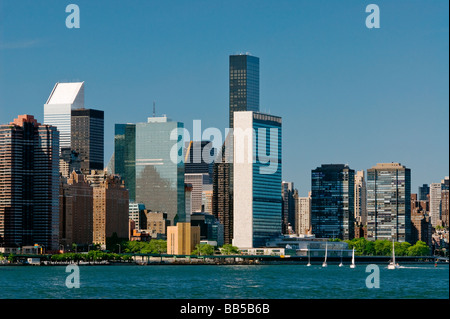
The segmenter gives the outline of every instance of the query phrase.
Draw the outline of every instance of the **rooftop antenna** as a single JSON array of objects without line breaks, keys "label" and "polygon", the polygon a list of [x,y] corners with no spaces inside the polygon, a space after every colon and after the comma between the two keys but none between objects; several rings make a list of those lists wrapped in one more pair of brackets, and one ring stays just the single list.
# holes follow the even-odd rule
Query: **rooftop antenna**
[{"label": "rooftop antenna", "polygon": [[155,117],[155,101],[153,101],[153,117]]}]

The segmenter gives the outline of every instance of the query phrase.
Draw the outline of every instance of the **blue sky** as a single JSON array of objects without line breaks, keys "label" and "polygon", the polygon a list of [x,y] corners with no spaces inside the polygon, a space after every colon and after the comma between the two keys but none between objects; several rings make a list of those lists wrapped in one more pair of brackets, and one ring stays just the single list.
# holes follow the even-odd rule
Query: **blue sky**
[{"label": "blue sky", "polygon": [[[0,123],[7,123],[20,114],[32,114],[43,122],[43,105],[56,82],[85,81],[85,106],[105,110],[105,161],[113,154],[114,123],[142,122],[152,114],[152,102],[156,101],[157,114],[166,114],[174,120],[181,121],[191,131],[193,120],[202,120],[202,128],[217,127],[223,131],[228,123],[228,55],[246,51],[260,58],[260,110],[283,117],[283,179],[294,182],[301,195],[306,195],[311,185],[311,169],[326,163],[344,163],[356,170],[365,170],[381,162],[399,162],[412,169],[412,192],[417,192],[417,185],[439,181],[449,174],[449,9],[447,0],[421,1],[364,1],[356,0],[334,1],[267,1],[213,1],[104,1],[60,0],[24,1],[0,0]],[[380,7],[380,29],[367,29],[365,7],[372,2]],[[76,3],[80,9],[80,29],[66,29],[66,5]]]}]

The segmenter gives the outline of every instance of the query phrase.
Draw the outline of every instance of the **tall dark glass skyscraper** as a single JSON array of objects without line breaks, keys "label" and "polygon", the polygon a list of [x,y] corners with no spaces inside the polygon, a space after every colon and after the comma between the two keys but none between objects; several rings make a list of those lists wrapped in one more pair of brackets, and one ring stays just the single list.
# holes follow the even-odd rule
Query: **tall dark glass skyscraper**
[{"label": "tall dark glass skyscraper", "polygon": [[114,151],[114,173],[121,176],[126,188],[129,192],[130,201],[134,202],[136,199],[136,124],[115,124]]},{"label": "tall dark glass skyscraper", "polygon": [[257,57],[245,54],[239,55],[231,55],[229,59],[229,118],[230,128],[233,128],[233,112],[238,111],[250,111],[259,112],[259,58]]},{"label": "tall dark glass skyscraper", "polygon": [[348,240],[354,238],[354,178],[355,172],[346,165],[342,164],[327,164],[312,170],[311,212],[311,219],[312,233],[321,238],[339,238],[344,240]]},{"label": "tall dark glass skyscraper", "polygon": [[104,111],[91,109],[75,109],[71,111],[71,149],[75,151],[79,154],[79,158],[81,162],[81,170],[83,174],[90,174],[91,170],[104,170]]},{"label": "tall dark glass skyscraper", "polygon": [[418,187],[418,200],[428,200],[428,196],[430,192],[430,188],[428,184],[423,184],[423,185]]}]

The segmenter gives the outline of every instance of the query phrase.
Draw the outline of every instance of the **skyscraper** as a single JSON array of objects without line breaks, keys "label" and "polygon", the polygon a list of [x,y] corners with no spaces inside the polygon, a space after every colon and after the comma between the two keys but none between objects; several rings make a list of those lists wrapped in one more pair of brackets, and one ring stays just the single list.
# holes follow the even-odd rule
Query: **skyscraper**
[{"label": "skyscraper", "polygon": [[213,183],[212,208],[212,213],[224,227],[224,244],[232,244],[233,234],[233,198],[232,161],[228,157],[232,152],[227,153],[229,149],[224,146],[228,145],[228,146],[232,145],[232,134],[229,134],[226,138],[225,142],[221,149],[220,149],[214,164]]},{"label": "skyscraper", "polygon": [[368,240],[374,240],[381,239],[394,240],[398,242],[410,241],[411,237],[411,173],[410,169],[398,163],[380,163],[375,166],[367,170],[367,188]]},{"label": "skyscraper", "polygon": [[[235,111],[259,111],[259,58],[248,54],[229,55],[229,127],[233,129],[233,123],[234,119],[233,115]],[[233,138],[232,134],[227,134],[225,143],[219,151],[217,157],[219,160],[214,163],[212,208],[214,216],[224,225],[224,244],[231,244],[233,236],[233,179],[232,148]],[[228,150],[225,148],[228,144]]]},{"label": "skyscraper", "polygon": [[440,183],[434,183],[430,184],[429,196],[430,206],[430,212],[431,222],[433,227],[439,226],[448,225],[449,215],[449,205],[448,201],[449,195],[448,196],[450,186],[449,177],[445,177]]},{"label": "skyscraper", "polygon": [[442,193],[442,184],[440,183],[431,183],[430,186],[430,211],[431,223],[433,227],[435,227],[439,225],[441,219],[442,205],[441,199]]},{"label": "skyscraper", "polygon": [[248,54],[241,54],[239,55],[231,55],[229,58],[229,114],[230,128],[233,128],[233,113],[236,111],[250,111],[259,112],[259,58]]},{"label": "skyscraper", "polygon": [[367,195],[365,175],[365,171],[361,170],[356,172],[355,177],[355,188],[354,186],[355,194],[355,221],[359,224],[363,226],[367,224],[367,208],[366,199]]},{"label": "skyscraper", "polygon": [[450,200],[449,194],[450,186],[450,180],[448,176],[446,176],[441,182],[442,186],[441,197],[441,218],[442,226],[447,227],[449,226]]},{"label": "skyscraper", "polygon": [[423,184],[423,185],[418,187],[418,200],[428,200],[428,196],[430,192],[430,188],[428,184]]},{"label": "skyscraper", "polygon": [[295,204],[294,193],[295,191],[293,182],[287,182],[283,181],[281,185],[282,189],[282,232],[285,234],[289,234],[290,230],[295,231]]},{"label": "skyscraper", "polygon": [[130,200],[136,202],[143,203],[148,210],[167,213],[167,218],[171,223],[185,221],[185,187],[183,149],[183,132],[184,124],[180,122],[175,122],[164,117],[149,117],[147,123],[125,124],[115,124],[115,173],[121,176],[125,182],[125,186],[130,192]]},{"label": "skyscraper", "polygon": [[114,153],[113,157],[114,163],[114,174],[117,174],[121,176],[126,188],[129,192],[130,201],[135,202],[136,200],[136,124],[115,124],[114,149]]},{"label": "skyscraper", "polygon": [[269,239],[281,235],[282,231],[282,220],[281,173],[282,169],[281,154],[281,118],[276,116],[249,111],[234,112],[233,155],[233,245],[242,248],[263,247]]},{"label": "skyscraper", "polygon": [[81,161],[81,170],[83,174],[89,174],[91,170],[104,170],[104,111],[89,109],[78,109],[71,112],[71,149],[77,152]]},{"label": "skyscraper", "polygon": [[296,218],[296,234],[309,234],[311,231],[311,192],[309,192],[308,197],[297,197],[296,212],[297,217]]},{"label": "skyscraper", "polygon": [[72,127],[71,114],[72,110],[84,108],[84,82],[75,82],[73,83],[56,83],[47,101],[44,105],[44,123],[56,127],[60,133],[60,148],[71,148],[71,139]]},{"label": "skyscraper", "polygon": [[187,143],[185,151],[185,174],[207,174],[205,181],[206,184],[211,184],[213,179],[213,169],[214,159],[217,154],[215,149],[210,141],[191,141]]},{"label": "skyscraper", "polygon": [[209,189],[210,185],[212,188],[213,174],[213,167],[214,161],[213,161],[215,153],[211,143],[208,141],[190,141],[187,145],[185,152],[185,182],[192,184],[192,212],[202,212],[202,201],[203,191]]},{"label": "skyscraper", "polygon": [[311,221],[312,233],[321,238],[339,238],[344,240],[348,240],[354,238],[354,170],[343,164],[325,164],[312,171],[311,210]]},{"label": "skyscraper", "polygon": [[0,125],[0,241],[4,247],[17,247],[38,244],[44,246],[46,250],[58,249],[59,225],[59,133],[55,127],[48,125],[42,125],[31,115],[22,115],[7,125]]},{"label": "skyscraper", "polygon": [[89,174],[89,170],[104,169],[104,112],[99,110],[89,109],[85,109],[84,100],[84,82],[76,82],[72,83],[56,83],[47,101],[44,105],[44,123],[56,127],[60,133],[60,153],[62,156],[62,150],[69,149],[78,152],[81,165],[81,171],[85,174]]}]

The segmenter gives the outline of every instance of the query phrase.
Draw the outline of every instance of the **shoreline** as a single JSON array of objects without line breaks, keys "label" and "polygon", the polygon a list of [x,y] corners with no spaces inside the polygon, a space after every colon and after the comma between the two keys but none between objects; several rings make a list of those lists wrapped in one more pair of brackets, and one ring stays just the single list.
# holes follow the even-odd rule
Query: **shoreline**
[{"label": "shoreline", "polygon": [[[157,256],[158,260],[124,261],[78,262],[69,261],[63,262],[40,261],[39,263],[16,262],[12,263],[0,263],[0,268],[3,266],[64,266],[75,265],[83,267],[87,266],[165,266],[169,265],[176,266],[193,266],[197,265],[220,266],[245,265],[293,265],[306,266],[308,262],[307,258],[271,258],[268,256],[262,259],[260,255],[259,258],[250,258],[242,260],[224,260],[211,258],[208,260],[193,257],[182,259],[177,259],[161,260]],[[403,261],[401,257],[396,257],[397,261],[400,265],[422,264],[449,265],[448,260],[437,260],[433,257],[421,258],[405,258]],[[355,260],[356,265],[361,264],[365,265],[370,264],[389,264],[390,258],[386,256],[359,256]],[[327,263],[332,266],[337,266],[341,263],[341,258],[328,258]],[[311,258],[310,262],[312,266],[322,265],[323,258]],[[351,264],[350,260],[342,259],[343,267],[347,267]]]}]

